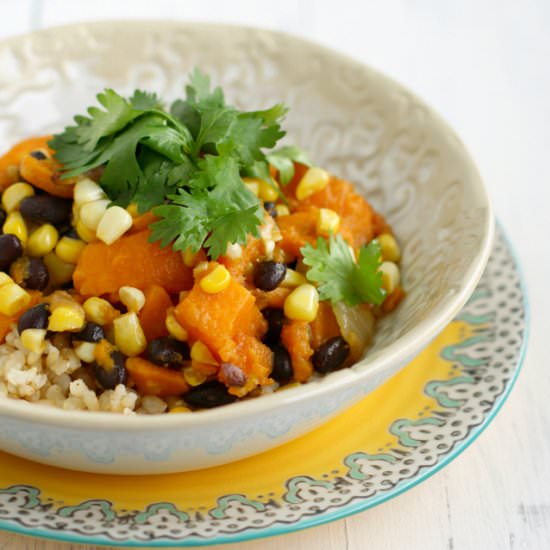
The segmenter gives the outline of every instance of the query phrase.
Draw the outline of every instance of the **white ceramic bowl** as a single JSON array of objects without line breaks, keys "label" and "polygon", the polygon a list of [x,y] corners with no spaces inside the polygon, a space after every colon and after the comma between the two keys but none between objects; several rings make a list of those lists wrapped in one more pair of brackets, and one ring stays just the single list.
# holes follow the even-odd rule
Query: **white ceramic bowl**
[{"label": "white ceramic bowl", "polygon": [[44,463],[86,471],[121,474],[173,472],[206,467],[235,460],[270,449],[315,428],[380,385],[419,352],[453,318],[473,291],[487,262],[493,236],[493,220],[490,204],[475,166],[455,133],[424,103],[401,86],[364,65],[321,46],[283,34],[242,27],[168,22],[104,22],[51,29],[0,42],[0,150],[4,150],[20,138],[58,130],[94,101],[94,95],[106,85],[127,93],[138,87],[156,90],[169,101],[181,95],[188,72],[197,66],[211,74],[215,83],[223,84],[230,101],[250,109],[284,101],[292,108],[287,119],[288,140],[306,148],[316,163],[353,182],[388,219],[403,245],[403,284],[409,294],[397,311],[380,322],[374,346],[357,365],[297,388],[195,414],[127,417],[108,413],[71,412],[9,399],[0,400],[0,449]]}]

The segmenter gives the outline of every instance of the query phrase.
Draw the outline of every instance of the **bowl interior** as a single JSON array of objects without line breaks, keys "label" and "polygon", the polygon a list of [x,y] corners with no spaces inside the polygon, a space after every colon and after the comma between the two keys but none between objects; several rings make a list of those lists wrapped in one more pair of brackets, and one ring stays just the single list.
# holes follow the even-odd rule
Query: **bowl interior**
[{"label": "bowl interior", "polygon": [[154,90],[169,101],[182,95],[188,73],[196,66],[211,74],[214,84],[222,84],[230,101],[248,109],[265,107],[282,100],[291,108],[286,122],[287,142],[302,145],[316,163],[353,182],[392,225],[403,247],[403,284],[408,296],[395,313],[380,322],[374,345],[363,363],[369,364],[398,339],[421,325],[435,327],[442,318],[447,318],[478,280],[487,257],[492,230],[491,210],[478,174],[460,140],[426,105],[396,83],[357,62],[309,42],[278,33],[239,27],[163,22],[123,22],[80,25],[46,31],[0,43],[0,150],[5,150],[19,138],[60,130],[75,115],[94,103],[94,95],[105,86],[130,94],[136,87]]}]

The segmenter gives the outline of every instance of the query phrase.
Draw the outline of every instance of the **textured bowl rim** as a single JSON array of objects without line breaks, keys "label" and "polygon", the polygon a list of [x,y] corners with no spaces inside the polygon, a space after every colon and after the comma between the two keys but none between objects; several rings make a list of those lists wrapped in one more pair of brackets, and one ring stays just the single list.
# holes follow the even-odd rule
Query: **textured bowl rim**
[{"label": "textured bowl rim", "polygon": [[[451,296],[445,297],[437,311],[432,312],[418,324],[379,352],[365,358],[353,366],[297,387],[220,407],[191,414],[165,415],[125,415],[108,412],[84,411],[72,411],[10,398],[0,398],[0,415],[47,425],[114,432],[122,429],[127,431],[158,430],[171,430],[188,426],[198,426],[252,415],[272,409],[286,408],[301,400],[319,398],[336,390],[355,385],[361,380],[416,355],[445,327],[460,310],[473,292],[483,273],[491,251],[495,233],[494,215],[487,192],[471,156],[462,141],[457,138],[462,148],[465,159],[472,167],[471,183],[474,194],[485,203],[486,219],[484,233],[477,252],[465,274],[460,289]],[[391,86],[406,90],[411,97],[430,112],[433,124],[456,135],[447,122],[430,106],[407,88],[368,64],[320,43],[291,34],[259,27],[231,24],[184,21],[129,19],[114,19],[54,26],[7,38],[0,42],[0,46],[16,43],[32,37],[76,30],[80,28],[110,27],[115,33],[118,28],[127,30],[131,27],[136,31],[142,28],[149,30],[157,28],[198,28],[254,32],[258,31],[300,46],[313,47],[347,64],[365,68],[374,76]]]}]

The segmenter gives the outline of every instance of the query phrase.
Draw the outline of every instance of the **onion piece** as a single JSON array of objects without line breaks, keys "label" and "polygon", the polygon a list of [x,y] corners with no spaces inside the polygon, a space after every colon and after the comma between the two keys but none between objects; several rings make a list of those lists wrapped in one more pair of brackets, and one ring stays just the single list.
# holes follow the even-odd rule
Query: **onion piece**
[{"label": "onion piece", "polygon": [[342,336],[350,346],[350,360],[353,362],[359,360],[365,350],[372,342],[374,334],[375,318],[369,306],[365,304],[354,306],[349,306],[342,302],[332,305],[332,309],[339,327]]}]

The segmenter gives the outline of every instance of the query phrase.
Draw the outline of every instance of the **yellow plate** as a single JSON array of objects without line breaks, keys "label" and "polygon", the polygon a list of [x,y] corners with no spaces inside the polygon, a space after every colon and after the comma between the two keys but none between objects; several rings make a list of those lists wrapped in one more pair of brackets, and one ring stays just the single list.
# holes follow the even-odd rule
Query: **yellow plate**
[{"label": "yellow plate", "polygon": [[507,245],[500,234],[482,282],[463,311],[412,363],[365,399],[311,434],[266,453],[221,467],[178,474],[143,477],[101,476],[52,468],[0,453],[0,528],[62,540],[125,546],[186,546],[216,544],[283,533],[330,521],[370,507],[399,493],[429,476],[461,452],[494,416],[510,390],[520,367],[526,332],[524,295],[518,270]]}]

